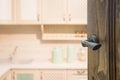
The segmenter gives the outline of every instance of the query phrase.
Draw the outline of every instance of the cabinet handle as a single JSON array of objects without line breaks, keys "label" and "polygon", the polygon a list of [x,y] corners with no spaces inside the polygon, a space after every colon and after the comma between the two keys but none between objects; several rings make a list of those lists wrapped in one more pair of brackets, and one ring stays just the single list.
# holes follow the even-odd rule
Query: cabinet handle
[{"label": "cabinet handle", "polygon": [[63,21],[67,20],[65,19],[65,15],[64,13]]},{"label": "cabinet handle", "polygon": [[81,70],[79,71],[78,69],[77,74],[84,74],[85,72],[85,70]]},{"label": "cabinet handle", "polygon": [[65,21],[65,15],[63,18],[63,21]]},{"label": "cabinet handle", "polygon": [[63,21],[65,21],[65,17],[63,17]]},{"label": "cabinet handle", "polygon": [[71,17],[69,17],[69,21],[71,21]]},{"label": "cabinet handle", "polygon": [[13,80],[15,80],[15,72],[13,72]]},{"label": "cabinet handle", "polygon": [[69,17],[71,17],[71,14],[69,14]]},{"label": "cabinet handle", "polygon": [[71,21],[71,14],[69,14],[69,21]]},{"label": "cabinet handle", "polygon": [[37,21],[39,21],[39,13],[37,16]]},{"label": "cabinet handle", "polygon": [[43,80],[43,73],[41,71],[41,80]]}]

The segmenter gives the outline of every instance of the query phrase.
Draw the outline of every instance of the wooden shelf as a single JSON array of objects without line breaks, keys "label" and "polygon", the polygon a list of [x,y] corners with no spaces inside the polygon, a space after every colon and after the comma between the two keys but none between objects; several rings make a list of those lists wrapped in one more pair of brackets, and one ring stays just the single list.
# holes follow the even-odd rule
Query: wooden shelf
[{"label": "wooden shelf", "polygon": [[43,40],[86,40],[87,38],[87,33],[86,35],[85,33],[83,37],[82,34],[77,35],[79,34],[64,34],[60,33],[62,34],[58,33],[56,34],[44,33],[42,37]]}]

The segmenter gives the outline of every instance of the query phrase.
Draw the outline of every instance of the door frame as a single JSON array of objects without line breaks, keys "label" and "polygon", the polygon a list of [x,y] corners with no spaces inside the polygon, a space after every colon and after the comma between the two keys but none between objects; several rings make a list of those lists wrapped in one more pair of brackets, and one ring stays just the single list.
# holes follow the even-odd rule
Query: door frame
[{"label": "door frame", "polygon": [[109,40],[108,38],[109,42],[108,40],[109,44],[108,42],[109,47],[108,45],[109,51],[108,49],[109,53],[109,80],[116,80],[116,76],[117,78],[116,73],[116,53],[115,55],[116,51],[116,35],[115,37],[116,33],[115,35],[116,31],[116,9],[117,11],[116,6],[116,0],[109,0],[108,3],[109,1],[108,5],[109,3],[108,8],[108,30],[107,28],[108,32],[108,34],[109,38],[108,36]]}]

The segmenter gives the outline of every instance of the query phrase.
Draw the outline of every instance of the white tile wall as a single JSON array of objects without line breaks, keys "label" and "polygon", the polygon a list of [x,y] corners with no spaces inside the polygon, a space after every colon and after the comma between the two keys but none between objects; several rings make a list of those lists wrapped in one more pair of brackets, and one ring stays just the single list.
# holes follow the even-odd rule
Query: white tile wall
[{"label": "white tile wall", "polygon": [[14,58],[17,59],[32,59],[30,58],[37,59],[50,59],[52,55],[52,51],[54,47],[62,47],[63,51],[63,54],[66,59],[66,53],[67,47],[70,43],[71,44],[75,47],[75,56],[76,54],[75,58],[79,58],[77,57],[77,53],[80,47],[81,47],[80,42],[81,41],[42,41],[41,38],[40,26],[14,26],[10,25],[12,26],[0,26],[0,58],[7,57],[14,52],[15,47],[18,46],[18,48],[16,52],[16,54]]}]

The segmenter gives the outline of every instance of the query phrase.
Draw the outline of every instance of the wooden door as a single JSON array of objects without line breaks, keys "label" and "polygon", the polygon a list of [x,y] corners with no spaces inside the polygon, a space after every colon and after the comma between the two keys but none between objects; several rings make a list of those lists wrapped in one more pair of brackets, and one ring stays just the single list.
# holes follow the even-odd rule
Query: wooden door
[{"label": "wooden door", "polygon": [[88,73],[88,80],[109,80],[109,48],[108,50],[109,44],[109,39],[108,30],[109,32],[108,26],[109,28],[108,23],[109,23],[108,20],[108,7],[109,7],[108,3],[109,5],[108,1],[110,0],[88,0],[88,28],[87,26],[88,30],[88,37],[90,37],[90,35],[95,34],[99,39],[101,45],[102,45],[100,49],[95,51],[94,51],[89,48],[88,51],[88,70],[89,68]]},{"label": "wooden door", "polygon": [[[116,80],[120,80],[120,0],[115,0],[115,2],[114,3],[116,3],[116,5],[114,6],[114,9],[115,11],[114,11],[115,16],[114,17],[115,17],[115,23],[114,24],[117,24],[113,27],[114,28],[114,31],[113,32],[114,32],[114,43],[115,45],[114,45],[114,51],[116,54],[113,55],[114,56],[114,66],[113,67],[114,67],[114,70],[116,70],[116,71],[114,71],[113,75],[114,74],[114,76],[113,77],[116,78]],[[115,64],[117,64],[115,65]],[[115,75],[115,74],[117,74]],[[115,69],[116,68],[116,69]],[[113,71],[112,71],[113,72]],[[112,75],[112,74],[111,74]],[[116,76],[116,77],[115,76]]]},{"label": "wooden door", "polygon": [[43,24],[64,24],[66,21],[66,0],[43,0],[42,3],[42,18]]}]

